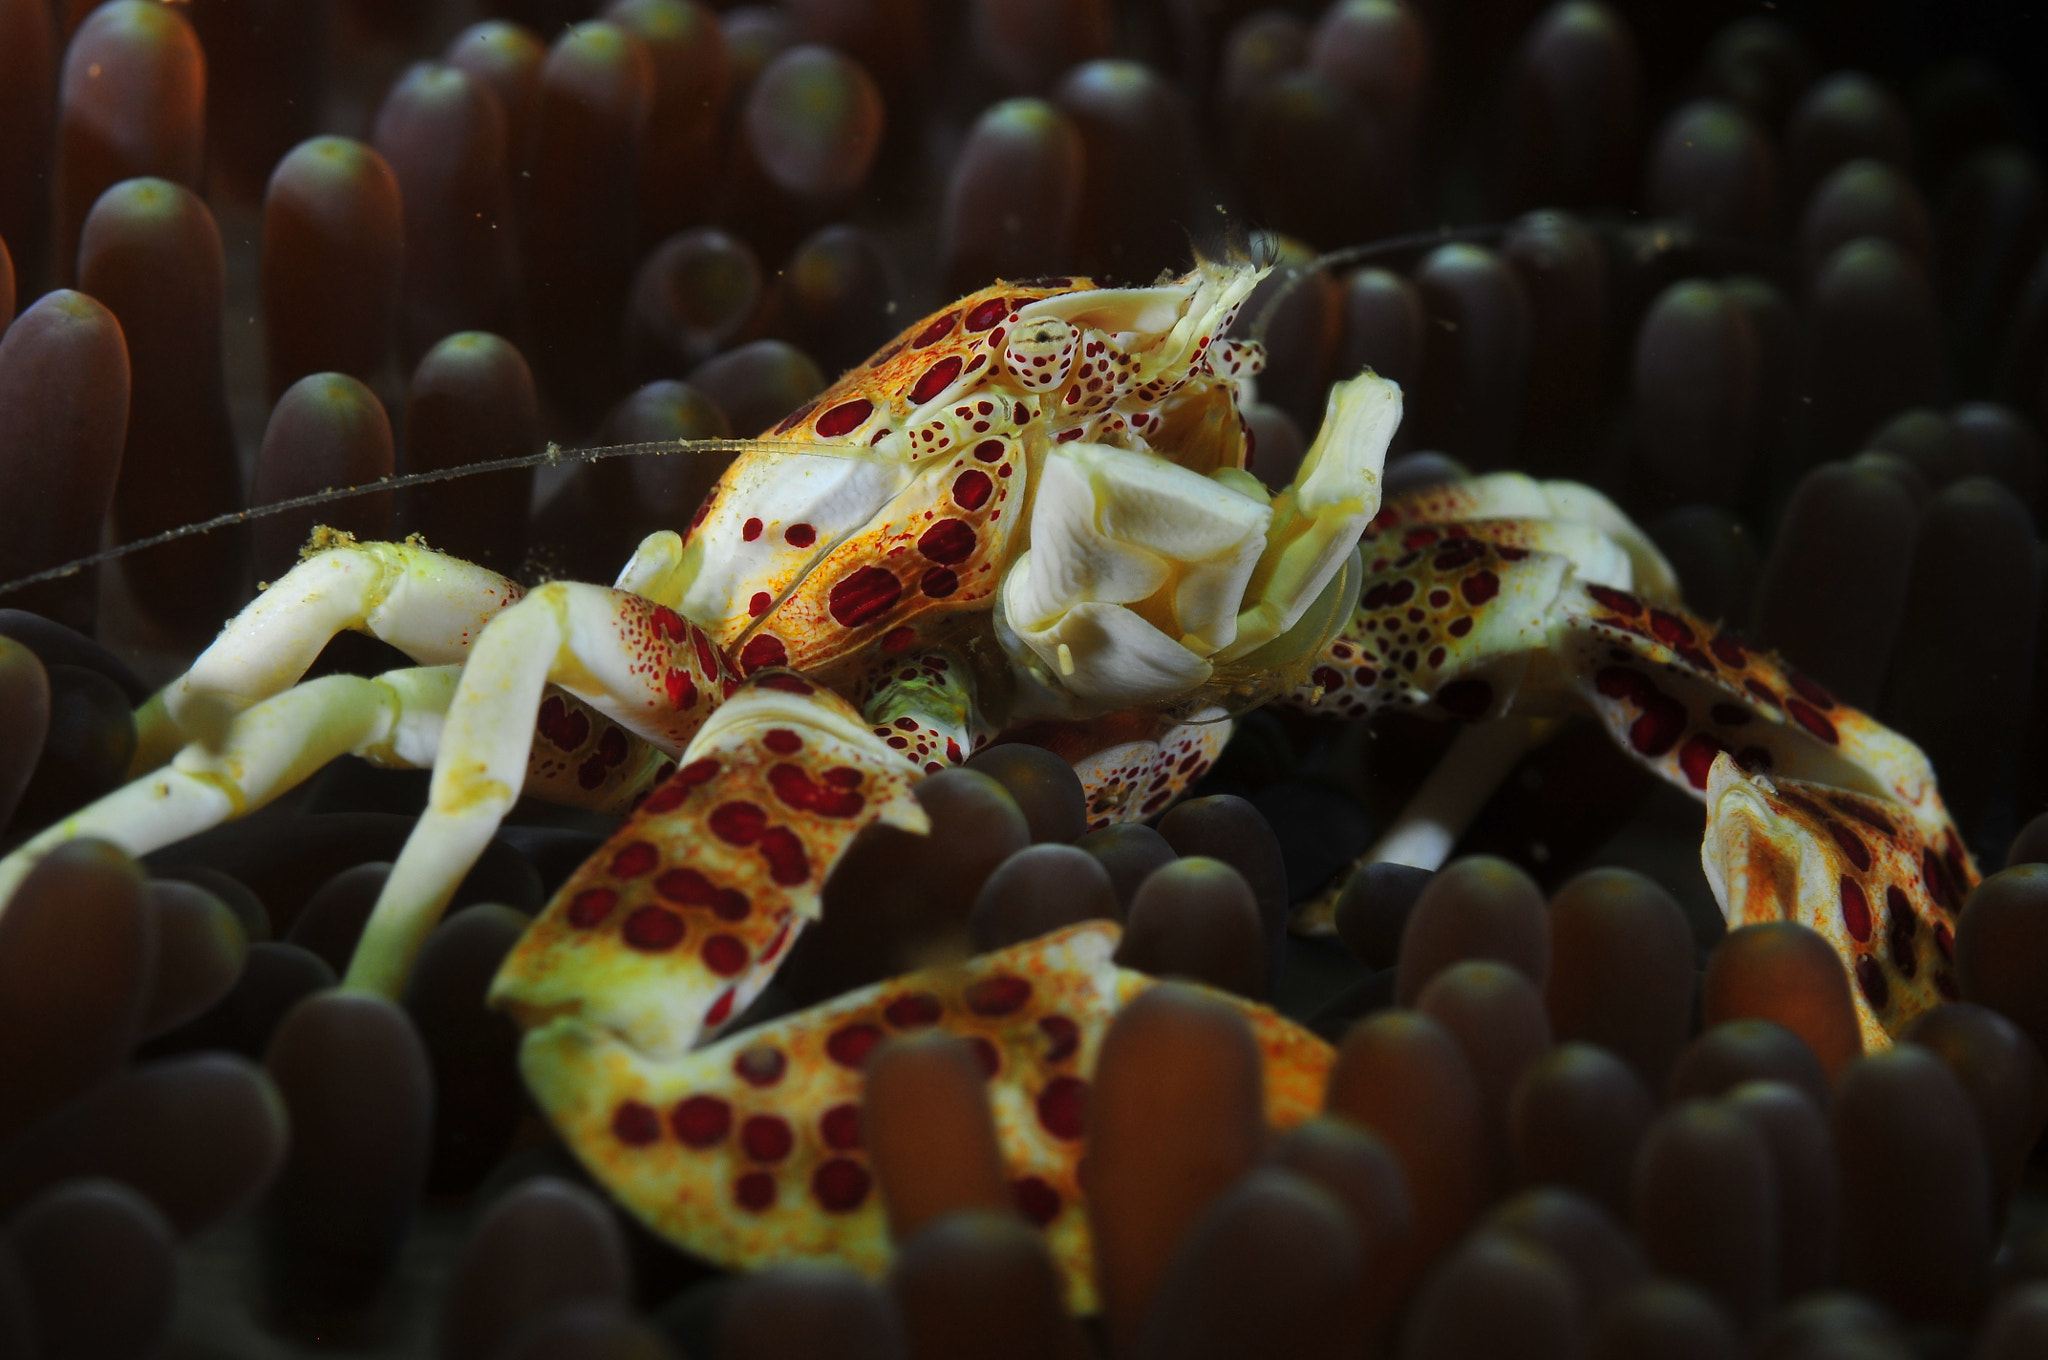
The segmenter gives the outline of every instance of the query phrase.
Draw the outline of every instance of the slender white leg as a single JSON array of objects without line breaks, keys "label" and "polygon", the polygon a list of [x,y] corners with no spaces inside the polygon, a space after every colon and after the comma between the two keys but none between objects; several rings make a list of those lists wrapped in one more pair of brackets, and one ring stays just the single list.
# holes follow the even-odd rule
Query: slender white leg
[{"label": "slender white leg", "polygon": [[256,704],[231,720],[216,747],[194,742],[179,752],[168,765],[109,794],[41,832],[0,862],[0,909],[36,861],[59,842],[97,836],[137,856],[252,811],[303,781],[332,759],[351,752],[388,767],[421,767],[432,761],[443,717],[454,695],[460,667],[449,665],[396,671],[371,679],[337,674],[296,686]]},{"label": "slender white leg", "polygon": [[1360,863],[1393,863],[1434,870],[1442,866],[1456,843],[1519,760],[1538,745],[1554,728],[1555,722],[1511,715],[1461,728],[1452,745],[1391,825],[1365,854]]},{"label": "slender white leg", "polygon": [[664,751],[680,752],[727,691],[723,659],[704,633],[672,611],[635,595],[585,584],[554,581],[492,618],[473,645],[445,720],[426,811],[393,866],[344,983],[395,997],[447,901],[494,832],[524,784],[544,687],[553,682]]}]

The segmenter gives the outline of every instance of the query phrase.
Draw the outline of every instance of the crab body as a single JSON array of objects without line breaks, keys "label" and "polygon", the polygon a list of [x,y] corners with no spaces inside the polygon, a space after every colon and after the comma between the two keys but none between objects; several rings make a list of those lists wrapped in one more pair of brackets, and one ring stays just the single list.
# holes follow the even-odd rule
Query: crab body
[{"label": "crab body", "polygon": [[[1243,406],[1261,359],[1255,345],[1221,338],[1263,270],[1231,261],[1135,290],[1065,279],[991,286],[922,321],[738,453],[686,531],[651,534],[610,588],[557,580],[531,589],[424,547],[324,537],[141,712],[133,781],[0,860],[0,905],[39,854],[67,837],[102,835],[139,854],[260,806],[341,753],[434,771],[428,806],[382,890],[345,984],[394,995],[456,886],[521,793],[621,816],[617,833],[562,886],[505,962],[489,996],[525,1029],[521,1069],[558,1131],[625,1205],[675,1242],[731,1266],[824,1253],[880,1270],[887,1232],[859,1146],[860,1061],[888,1034],[939,1026],[963,1034],[982,1056],[1020,1211],[1047,1230],[1077,1307],[1092,1297],[1078,1167],[1087,1081],[1104,1026],[1149,980],[1113,966],[1116,926],[1099,922],[926,976],[896,979],[745,1033],[728,1033],[820,911],[832,867],[867,827],[930,831],[916,784],[995,740],[1029,740],[1075,765],[1094,826],[1158,813],[1215,760],[1237,711],[1270,700],[1349,718],[1409,706],[1467,723],[1484,766],[1425,783],[1413,813],[1442,851],[1511,762],[1516,714],[1589,713],[1641,762],[1709,805],[1705,866],[1731,922],[1790,914],[1829,935],[1856,981],[1867,1043],[1880,1044],[1945,990],[1953,915],[1975,875],[1916,747],[1679,607],[1671,568],[1616,508],[1588,488],[1499,474],[1380,503],[1379,468],[1401,411],[1398,389],[1369,373],[1333,387],[1323,425],[1291,484],[1273,493],[1252,478]],[[1314,1111],[1330,1047],[1269,1010],[1237,1001],[1262,1044],[1270,1120],[1285,1125]],[[298,680],[334,632],[350,627],[385,638],[419,664],[381,676]]]}]

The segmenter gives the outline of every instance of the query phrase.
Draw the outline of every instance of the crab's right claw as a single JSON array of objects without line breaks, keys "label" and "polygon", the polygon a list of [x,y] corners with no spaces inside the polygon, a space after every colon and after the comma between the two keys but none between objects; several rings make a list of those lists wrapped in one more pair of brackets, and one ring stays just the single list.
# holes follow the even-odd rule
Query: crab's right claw
[{"label": "crab's right claw", "polygon": [[685,750],[680,768],[651,792],[605,847],[569,879],[508,957],[490,990],[490,1004],[510,1011],[525,1029],[571,1014],[653,1058],[678,1056],[743,1010],[774,974],[799,930],[819,913],[823,881],[858,830],[877,820],[922,835],[930,822],[910,791],[917,774],[841,698],[786,671],[758,674],[712,715]]},{"label": "crab's right claw", "polygon": [[[1290,631],[1335,578],[1379,508],[1385,454],[1402,415],[1402,395],[1398,385],[1369,371],[1331,388],[1323,424],[1291,484],[1274,499],[1264,548],[1248,582],[1233,641],[1212,659],[1218,667],[1246,658]],[[1309,651],[1319,650],[1327,638],[1316,637]],[[1273,664],[1274,658],[1261,654],[1260,664]]]}]

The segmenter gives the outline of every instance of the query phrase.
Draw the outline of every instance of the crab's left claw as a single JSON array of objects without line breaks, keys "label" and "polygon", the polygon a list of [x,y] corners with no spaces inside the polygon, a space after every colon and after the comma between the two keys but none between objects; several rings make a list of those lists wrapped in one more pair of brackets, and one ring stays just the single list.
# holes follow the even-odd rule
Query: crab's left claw
[{"label": "crab's left claw", "polygon": [[791,673],[771,670],[755,677],[712,715],[685,750],[680,767],[648,795],[606,846],[569,879],[508,957],[490,990],[490,1004],[510,1011],[525,1029],[570,1014],[652,1057],[677,1056],[745,1008],[772,976],[798,932],[819,914],[823,881],[856,832],[878,820],[917,834],[928,831],[930,821],[909,790],[917,776],[842,699]]},{"label": "crab's left claw", "polygon": [[1905,806],[1830,786],[1747,773],[1726,753],[1712,764],[1707,785],[1708,822],[1701,853],[1704,872],[1730,928],[1777,920],[1794,920],[1827,938],[1853,981],[1852,994],[1866,1052],[1886,1048],[1918,1014],[1959,996],[1952,963],[1955,917],[1976,874],[1951,827],[1932,837]]}]

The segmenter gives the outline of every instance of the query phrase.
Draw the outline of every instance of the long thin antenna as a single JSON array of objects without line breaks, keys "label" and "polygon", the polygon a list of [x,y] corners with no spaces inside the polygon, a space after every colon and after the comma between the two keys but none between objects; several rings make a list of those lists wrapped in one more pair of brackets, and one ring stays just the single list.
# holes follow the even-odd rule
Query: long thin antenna
[{"label": "long thin antenna", "polygon": [[864,458],[866,450],[819,443],[732,439],[710,439],[654,442],[566,449],[552,442],[540,453],[473,463],[432,471],[394,476],[352,486],[329,489],[226,514],[124,544],[0,584],[0,597],[22,588],[54,580],[167,543],[291,511],[315,507],[359,497],[489,473],[565,463],[592,463],[614,458],[656,455],[730,453],[760,451],[842,458]]}]

